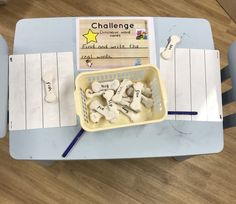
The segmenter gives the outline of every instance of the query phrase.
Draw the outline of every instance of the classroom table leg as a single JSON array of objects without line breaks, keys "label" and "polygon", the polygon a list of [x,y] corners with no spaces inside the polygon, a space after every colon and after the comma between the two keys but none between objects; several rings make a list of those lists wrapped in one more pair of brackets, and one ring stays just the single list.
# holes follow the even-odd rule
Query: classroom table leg
[{"label": "classroom table leg", "polygon": [[37,163],[41,165],[46,167],[51,166],[56,162],[53,160],[38,160]]},{"label": "classroom table leg", "polygon": [[177,161],[183,161],[188,159],[194,156],[189,155],[191,156],[182,156],[172,157]]}]

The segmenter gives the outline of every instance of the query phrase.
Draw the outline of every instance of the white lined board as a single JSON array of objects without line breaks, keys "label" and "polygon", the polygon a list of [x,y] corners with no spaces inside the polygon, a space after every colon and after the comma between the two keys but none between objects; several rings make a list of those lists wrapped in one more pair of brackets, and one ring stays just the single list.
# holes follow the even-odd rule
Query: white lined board
[{"label": "white lined board", "polygon": [[[162,77],[166,87],[168,99],[168,111],[195,111],[199,113],[193,116],[187,115],[169,115],[168,120],[182,120],[205,121],[222,121],[222,106],[221,91],[220,68],[220,64],[219,51],[215,50],[188,49],[182,48],[177,48],[172,58],[168,60],[165,60],[160,57],[160,68]],[[161,48],[160,53],[165,49]]]},{"label": "white lined board", "polygon": [[[205,54],[206,72],[206,79],[207,89],[206,87],[207,93],[207,112],[208,112],[207,116],[209,121],[211,121],[219,117],[219,113],[220,114],[222,118],[222,103],[219,103],[221,100],[221,79],[219,74],[220,66],[219,60],[215,60],[220,58],[219,57],[219,51],[213,52],[209,50],[205,50]],[[218,102],[217,104],[216,102],[217,100]]]},{"label": "white lined board", "polygon": [[[76,117],[73,91],[74,93],[74,76],[73,55],[69,52],[63,53],[46,53],[38,54],[16,55],[9,56],[9,125],[9,130],[18,130],[55,127],[71,126],[76,125]],[[53,84],[57,97],[57,101],[53,103],[49,103],[44,100],[45,94],[44,82],[42,80],[42,76],[50,72],[54,77]]]},{"label": "white lined board", "polygon": [[[174,61],[175,63],[175,57],[172,58],[168,60],[161,60],[160,63],[160,67],[165,67],[164,69],[160,69],[160,72],[164,82],[167,93],[167,102],[168,110],[172,110],[175,111],[176,109],[176,107],[175,100],[168,100],[174,98],[175,98],[175,66]],[[170,120],[175,120],[175,115],[169,115],[166,117]],[[165,48],[161,49],[160,53],[165,50],[163,49]],[[167,82],[168,80],[168,84]]]},{"label": "white lined board", "polygon": [[[54,77],[53,84],[54,90],[55,88],[55,93],[57,97],[57,101],[54,103],[49,103],[44,100],[43,101],[43,110],[44,108],[43,115],[44,128],[55,127],[59,127],[60,125],[59,106],[59,102],[60,98],[58,98],[58,84],[57,61],[57,57],[56,53],[44,53],[41,55],[42,63],[42,76],[46,75],[48,73],[52,73]],[[45,90],[43,86],[43,100],[45,96]]]},{"label": "white lined board", "polygon": [[[175,70],[176,68],[175,75],[175,87],[176,91],[175,92],[176,110],[187,111],[191,110],[191,99],[190,72],[190,61],[189,50],[187,49],[180,49],[175,54]],[[191,120],[191,116],[189,115],[176,115],[176,120]]]},{"label": "white lined board", "polygon": [[192,49],[190,50],[191,54],[190,60],[191,66],[191,87],[192,93],[191,91],[192,102],[192,106],[191,110],[197,111],[199,115],[194,115],[193,114],[192,119],[198,121],[202,121],[207,120],[207,113],[206,88],[205,61],[204,50],[196,49]]},{"label": "white lined board", "polygon": [[74,100],[70,100],[74,97],[74,93],[67,90],[74,90],[74,83],[66,83],[69,81],[74,81],[74,70],[70,68],[68,71],[68,67],[73,67],[73,57],[71,53],[59,53],[57,54],[58,64],[58,74],[59,78],[58,79],[59,87],[60,93],[59,91],[60,105],[60,114],[64,117],[61,117],[61,126],[70,126],[70,124],[74,124],[76,120],[76,115],[73,113],[75,112],[74,105]]},{"label": "white lined board", "polygon": [[42,96],[41,75],[41,61],[40,54],[30,54],[25,56],[26,80],[26,114],[27,122],[26,127],[33,128],[42,128],[43,126],[42,117]]},{"label": "white lined board", "polygon": [[[9,128],[12,129],[25,129],[26,127],[26,119],[25,115],[26,111],[25,104],[25,59],[24,55],[19,55],[15,56],[10,56],[9,59],[9,83],[10,81],[9,85],[9,107],[10,111],[9,118]],[[14,122],[17,121],[17,123]]]}]

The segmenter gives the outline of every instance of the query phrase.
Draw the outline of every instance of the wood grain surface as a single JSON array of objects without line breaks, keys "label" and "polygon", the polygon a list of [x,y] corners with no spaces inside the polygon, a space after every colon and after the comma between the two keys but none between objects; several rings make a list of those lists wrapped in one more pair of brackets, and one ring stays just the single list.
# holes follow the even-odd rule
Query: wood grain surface
[{"label": "wood grain surface", "polygon": [[[211,155],[197,156],[183,162],[178,162],[170,158],[133,159],[129,160],[78,161],[59,162],[50,167],[43,167],[34,162],[13,160],[9,155],[8,136],[0,141],[0,204],[22,203],[26,204],[59,203],[95,203],[130,204],[173,203],[200,204],[204,203],[223,204],[231,204],[236,203],[236,128],[225,130],[225,147],[222,153]],[[13,44],[15,25],[18,20],[22,18],[69,16],[97,16],[101,15],[110,16],[170,16],[207,18],[211,23],[216,47],[221,53],[221,67],[225,66],[227,62],[227,50],[229,46],[236,38],[236,25],[228,16],[218,3],[214,0],[201,1],[195,0],[125,0],[113,0],[108,1],[102,0],[20,0],[9,0],[6,6],[0,6],[0,33],[6,38],[11,53]],[[236,112],[236,104],[230,104],[224,108],[224,115]],[[223,91],[227,90],[232,86],[228,80],[222,87]]]}]

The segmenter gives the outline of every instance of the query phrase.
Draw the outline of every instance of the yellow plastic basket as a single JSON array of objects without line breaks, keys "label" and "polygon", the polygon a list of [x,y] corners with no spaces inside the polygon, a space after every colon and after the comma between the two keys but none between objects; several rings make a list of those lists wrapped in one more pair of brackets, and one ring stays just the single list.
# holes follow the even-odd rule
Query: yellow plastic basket
[{"label": "yellow plastic basket", "polygon": [[[81,73],[76,77],[75,84],[76,89],[74,95],[75,95],[76,113],[80,117],[80,121],[81,127],[85,130],[90,132],[99,131],[116,128],[127,127],[137,125],[141,125],[158,122],[164,120],[167,114],[167,110],[166,101],[167,103],[166,94],[160,76],[159,70],[153,65],[142,65],[140,66],[108,69],[99,71],[94,71]],[[97,123],[93,123],[89,118],[89,114],[88,105],[91,99],[87,99],[85,93],[86,89],[91,88],[91,83],[95,81],[101,82],[114,80],[115,79],[121,80],[125,79],[129,79],[135,82],[139,81],[144,83],[148,85],[152,90],[152,97],[154,101],[154,106],[150,109],[142,110],[141,120],[137,122],[131,122],[127,117],[120,113],[119,119],[115,123],[111,123],[103,119]]]}]

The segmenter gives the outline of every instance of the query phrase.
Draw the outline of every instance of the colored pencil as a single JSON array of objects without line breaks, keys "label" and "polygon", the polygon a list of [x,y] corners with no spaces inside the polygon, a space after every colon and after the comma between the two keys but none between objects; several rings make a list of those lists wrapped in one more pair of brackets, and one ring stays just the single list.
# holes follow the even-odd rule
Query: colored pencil
[{"label": "colored pencil", "polygon": [[72,141],[66,149],[62,155],[62,157],[64,157],[65,158],[77,142],[84,132],[84,129],[81,128],[77,135],[76,135]]},{"label": "colored pencil", "polygon": [[198,113],[199,112],[193,111],[168,111],[168,115],[197,115]]}]

